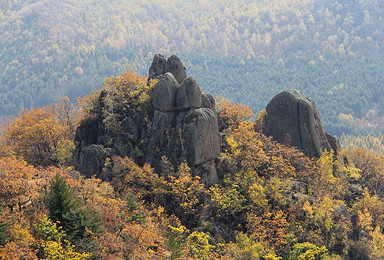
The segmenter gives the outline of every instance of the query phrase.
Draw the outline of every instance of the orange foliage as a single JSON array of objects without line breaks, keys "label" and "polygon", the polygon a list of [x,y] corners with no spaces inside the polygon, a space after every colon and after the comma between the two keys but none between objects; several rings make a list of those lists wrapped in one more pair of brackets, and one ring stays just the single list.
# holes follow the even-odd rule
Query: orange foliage
[{"label": "orange foliage", "polygon": [[236,104],[230,103],[230,102],[226,100],[222,100],[217,103],[217,104],[219,116],[224,120],[224,122],[228,128],[232,129],[237,128],[241,121],[247,120],[254,116],[254,115],[251,109],[248,105]]},{"label": "orange foliage", "polygon": [[120,92],[124,92],[129,93],[137,89],[137,85],[138,86],[144,83],[145,85],[147,82],[147,78],[138,76],[134,71],[130,70],[128,70],[128,71],[121,75],[117,77],[107,77],[103,84],[107,90],[110,90]]},{"label": "orange foliage", "polygon": [[66,127],[58,121],[54,109],[50,106],[47,107],[34,109],[32,110],[28,110],[18,118],[13,121],[7,130],[7,139],[13,146],[16,153],[21,156],[27,161],[34,164],[41,164],[45,165],[54,162],[53,156],[57,149],[60,141],[65,138]]},{"label": "orange foliage", "polygon": [[262,241],[277,249],[284,247],[287,243],[286,237],[288,233],[287,230],[289,224],[283,211],[279,210],[275,211],[268,209],[262,216],[258,216],[251,213],[247,215],[248,223],[248,228],[250,233],[256,237],[258,241]]},{"label": "orange foliage", "polygon": [[20,207],[29,201],[32,194],[34,192],[32,187],[32,178],[36,175],[37,171],[34,167],[29,165],[25,162],[21,160],[16,159],[13,155],[9,157],[1,158],[0,161],[0,201],[3,206],[7,206],[11,209],[16,206]]}]

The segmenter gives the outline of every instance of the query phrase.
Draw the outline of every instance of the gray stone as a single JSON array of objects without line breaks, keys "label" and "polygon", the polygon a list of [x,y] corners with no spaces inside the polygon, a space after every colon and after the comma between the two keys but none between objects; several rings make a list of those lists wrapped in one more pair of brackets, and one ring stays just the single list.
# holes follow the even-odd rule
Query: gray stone
[{"label": "gray stone", "polygon": [[185,142],[185,148],[187,152],[187,160],[190,165],[199,165],[211,160],[214,160],[215,158],[220,156],[220,143],[218,127],[217,122],[217,117],[215,113],[211,109],[205,108],[201,108],[199,109],[191,109],[186,116],[184,125],[183,130],[183,135]]},{"label": "gray stone", "polygon": [[206,184],[210,186],[211,185],[217,184],[218,182],[217,168],[215,160],[210,160],[200,165],[196,166],[196,174],[201,177],[201,181]]},{"label": "gray stone", "polygon": [[167,61],[166,60],[162,54],[155,54],[153,61],[150,68],[149,67],[148,85],[150,82],[150,80],[160,78],[160,76],[164,75],[166,71],[166,65]]},{"label": "gray stone", "polygon": [[188,77],[183,81],[178,90],[176,98],[176,103],[178,108],[181,109],[200,108],[202,104],[201,94],[201,90],[199,85],[193,77]]},{"label": "gray stone", "polygon": [[152,125],[151,136],[149,143],[147,147],[146,158],[146,162],[151,164],[155,168],[159,166],[160,159],[162,155],[158,156],[158,152],[168,150],[169,143],[171,135],[173,131],[173,127],[175,124],[176,116],[176,112],[162,112],[155,109],[154,117],[152,121]]},{"label": "gray stone", "polygon": [[172,73],[178,82],[180,85],[187,76],[186,69],[183,64],[179,57],[176,56],[176,55],[172,55],[167,59],[165,72],[169,72]]},{"label": "gray stone", "polygon": [[204,93],[204,94],[201,95],[202,107],[212,109],[210,110],[216,111],[216,105],[214,97],[212,95]]},{"label": "gray stone", "polygon": [[167,112],[172,111],[176,109],[176,97],[178,90],[179,85],[173,75],[169,73],[167,73],[158,81],[153,90],[152,99],[152,103],[155,109],[159,110],[163,112]]},{"label": "gray stone", "polygon": [[298,147],[300,149],[306,154],[311,157],[320,157],[325,149],[330,151],[331,147],[329,143],[321,122],[319,112],[316,106],[312,101],[297,90],[286,90],[273,98],[267,106],[266,111],[266,133],[272,136],[278,142]]},{"label": "gray stone", "polygon": [[176,117],[174,112],[167,112],[167,113],[156,110],[154,114],[154,117],[152,123],[152,128],[151,139],[155,140],[155,145],[163,148],[167,147],[169,139],[171,128],[175,125],[175,121]]},{"label": "gray stone", "polygon": [[341,151],[341,146],[340,142],[337,137],[331,135],[327,133],[325,133],[328,141],[331,147],[334,151],[336,155]]},{"label": "gray stone", "polygon": [[348,221],[349,221],[351,220],[351,216],[349,211],[347,207],[341,204],[334,206],[334,211],[338,216],[342,216],[343,217]]},{"label": "gray stone", "polygon": [[100,178],[102,171],[102,170],[105,164],[106,158],[110,156],[109,152],[101,147],[101,146],[93,144],[84,149],[80,155],[79,165],[79,169],[81,173],[87,177],[91,177],[91,176],[95,175]]}]

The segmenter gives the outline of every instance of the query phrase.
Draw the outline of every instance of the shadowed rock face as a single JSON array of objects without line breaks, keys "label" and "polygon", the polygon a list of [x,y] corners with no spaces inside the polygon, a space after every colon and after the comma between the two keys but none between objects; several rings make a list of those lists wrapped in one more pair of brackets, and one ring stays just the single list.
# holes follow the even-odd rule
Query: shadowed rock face
[{"label": "shadowed rock face", "polygon": [[[327,137],[322,125],[319,112],[316,106],[312,101],[297,90],[287,90],[275,96],[266,107],[266,134],[270,135],[278,142],[292,145],[297,147],[310,157],[320,157],[325,149],[330,151],[332,147],[328,140],[332,137]],[[336,140],[332,145],[336,147]]]},{"label": "shadowed rock face", "polygon": [[98,145],[92,144],[82,151],[79,162],[79,169],[81,173],[90,178],[94,175],[98,175],[99,176],[105,164],[105,160],[109,155],[108,151],[107,151]]},{"label": "shadowed rock face", "polygon": [[215,100],[213,96],[209,94],[203,94],[201,95],[202,107],[206,108],[210,108],[212,111],[216,111],[215,110],[216,105]]}]

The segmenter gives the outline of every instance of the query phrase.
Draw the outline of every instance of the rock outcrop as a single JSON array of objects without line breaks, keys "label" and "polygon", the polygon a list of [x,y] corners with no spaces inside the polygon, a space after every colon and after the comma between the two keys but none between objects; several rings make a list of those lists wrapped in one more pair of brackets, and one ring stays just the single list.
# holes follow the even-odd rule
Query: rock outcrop
[{"label": "rock outcrop", "polygon": [[181,110],[193,108],[200,108],[202,104],[201,95],[201,90],[199,85],[193,77],[188,77],[183,81],[178,90],[177,93],[176,99],[177,107]]},{"label": "rock outcrop", "polygon": [[[163,165],[162,159],[164,155],[175,165],[183,161],[187,161],[192,170],[197,174],[203,174],[202,179],[208,184],[213,184],[217,182],[217,169],[215,161],[220,155],[220,135],[219,135],[217,114],[215,110],[215,102],[212,96],[206,94],[202,99],[202,92],[200,86],[193,77],[186,77],[185,69],[180,60],[177,56],[171,56],[167,62],[166,72],[164,76],[159,75],[160,79],[155,86],[153,92],[152,101],[155,111],[152,123],[152,131],[150,140],[147,148],[146,161],[161,172]],[[176,80],[171,80],[174,72]],[[205,107],[202,109],[202,100],[203,98]]]},{"label": "rock outcrop", "polygon": [[320,119],[320,115],[316,106],[312,101],[297,90],[289,89],[275,96],[269,103],[266,108],[265,129],[265,133],[271,136],[278,142],[298,147],[300,149],[307,155],[311,157],[320,157],[324,151],[334,149],[336,153],[339,149],[339,145],[337,139],[325,133]]},{"label": "rock outcrop", "polygon": [[157,79],[161,76],[165,74],[165,73],[167,62],[163,55],[159,54],[155,54],[154,58],[149,70],[148,83],[153,79]]},{"label": "rock outcrop", "polygon": [[93,144],[85,148],[81,153],[81,154],[79,162],[79,169],[81,173],[87,177],[91,177],[94,175],[98,175],[99,177],[105,164],[106,158],[110,157],[110,149],[106,150],[102,148],[102,147],[98,145]]},{"label": "rock outcrop", "polygon": [[[106,115],[110,116],[110,112],[105,113],[105,99],[109,94],[113,98],[114,93],[109,93],[105,90],[100,93],[95,117],[84,120],[76,132],[77,152],[77,157],[80,171],[86,176],[96,175],[104,178],[103,169],[106,159],[114,155],[128,156],[140,164],[149,163],[159,174],[167,172],[165,164],[170,162],[174,167],[183,162],[187,162],[195,175],[200,175],[205,184],[214,184],[218,182],[217,173],[219,161],[221,142],[218,126],[218,120],[214,98],[208,94],[203,94],[199,85],[193,77],[187,77],[185,68],[178,56],[172,55],[166,60],[162,54],[156,54],[149,70],[149,76],[148,83],[152,79],[159,79],[152,91],[150,109],[144,113],[141,106],[135,110],[135,105],[130,104],[125,107],[124,112],[114,111],[113,119],[116,127],[106,127]],[[165,157],[169,162],[163,162]]]},{"label": "rock outcrop", "polygon": [[183,133],[187,155],[187,161],[192,165],[199,165],[211,161],[220,156],[220,143],[218,127],[217,118],[216,114],[211,109],[207,108],[201,108],[197,109],[191,109],[185,117],[185,121],[183,127]]}]

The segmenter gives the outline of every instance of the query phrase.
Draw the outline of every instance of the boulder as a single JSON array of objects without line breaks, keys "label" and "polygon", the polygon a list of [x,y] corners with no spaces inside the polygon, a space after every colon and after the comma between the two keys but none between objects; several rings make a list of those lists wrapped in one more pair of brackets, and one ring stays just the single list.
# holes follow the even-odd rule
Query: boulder
[{"label": "boulder", "polygon": [[92,144],[83,150],[80,155],[79,164],[79,169],[81,173],[87,177],[91,177],[91,176],[95,175],[100,178],[102,171],[102,170],[105,164],[106,158],[110,156],[109,152],[98,145]]},{"label": "boulder", "polygon": [[186,116],[183,129],[183,136],[185,141],[184,145],[187,153],[187,160],[190,165],[199,165],[214,159],[220,156],[220,143],[218,127],[216,114],[211,109],[205,108],[201,108],[197,109],[191,109]]},{"label": "boulder", "polygon": [[325,149],[330,151],[331,147],[321,122],[319,112],[315,104],[307,97],[298,91],[291,89],[292,90],[287,90],[275,96],[268,104],[266,110],[266,133],[272,136],[278,142],[295,146],[302,150],[306,154],[311,157],[320,157]]},{"label": "boulder", "polygon": [[184,109],[196,108],[200,108],[202,104],[201,94],[201,90],[199,85],[193,77],[188,77],[183,81],[178,90],[176,98],[176,103],[178,108],[183,110]]},{"label": "boulder", "polygon": [[167,59],[165,72],[167,72],[172,73],[178,82],[180,85],[187,76],[186,69],[183,64],[179,57],[176,56],[176,55],[172,55]]},{"label": "boulder", "polygon": [[211,109],[212,111],[216,111],[216,105],[214,97],[212,95],[204,93],[204,94],[201,95],[201,99],[202,103],[201,105],[202,107]]},{"label": "boulder", "polygon": [[155,54],[153,61],[149,69],[148,83],[149,85],[150,80],[154,79],[158,79],[161,76],[165,74],[166,66],[167,61],[166,60],[162,54]]},{"label": "boulder", "polygon": [[174,76],[170,73],[167,73],[158,81],[153,90],[152,99],[152,103],[155,109],[160,110],[158,111],[167,112],[172,111],[176,109],[176,97],[178,90],[179,85],[176,80]]}]

